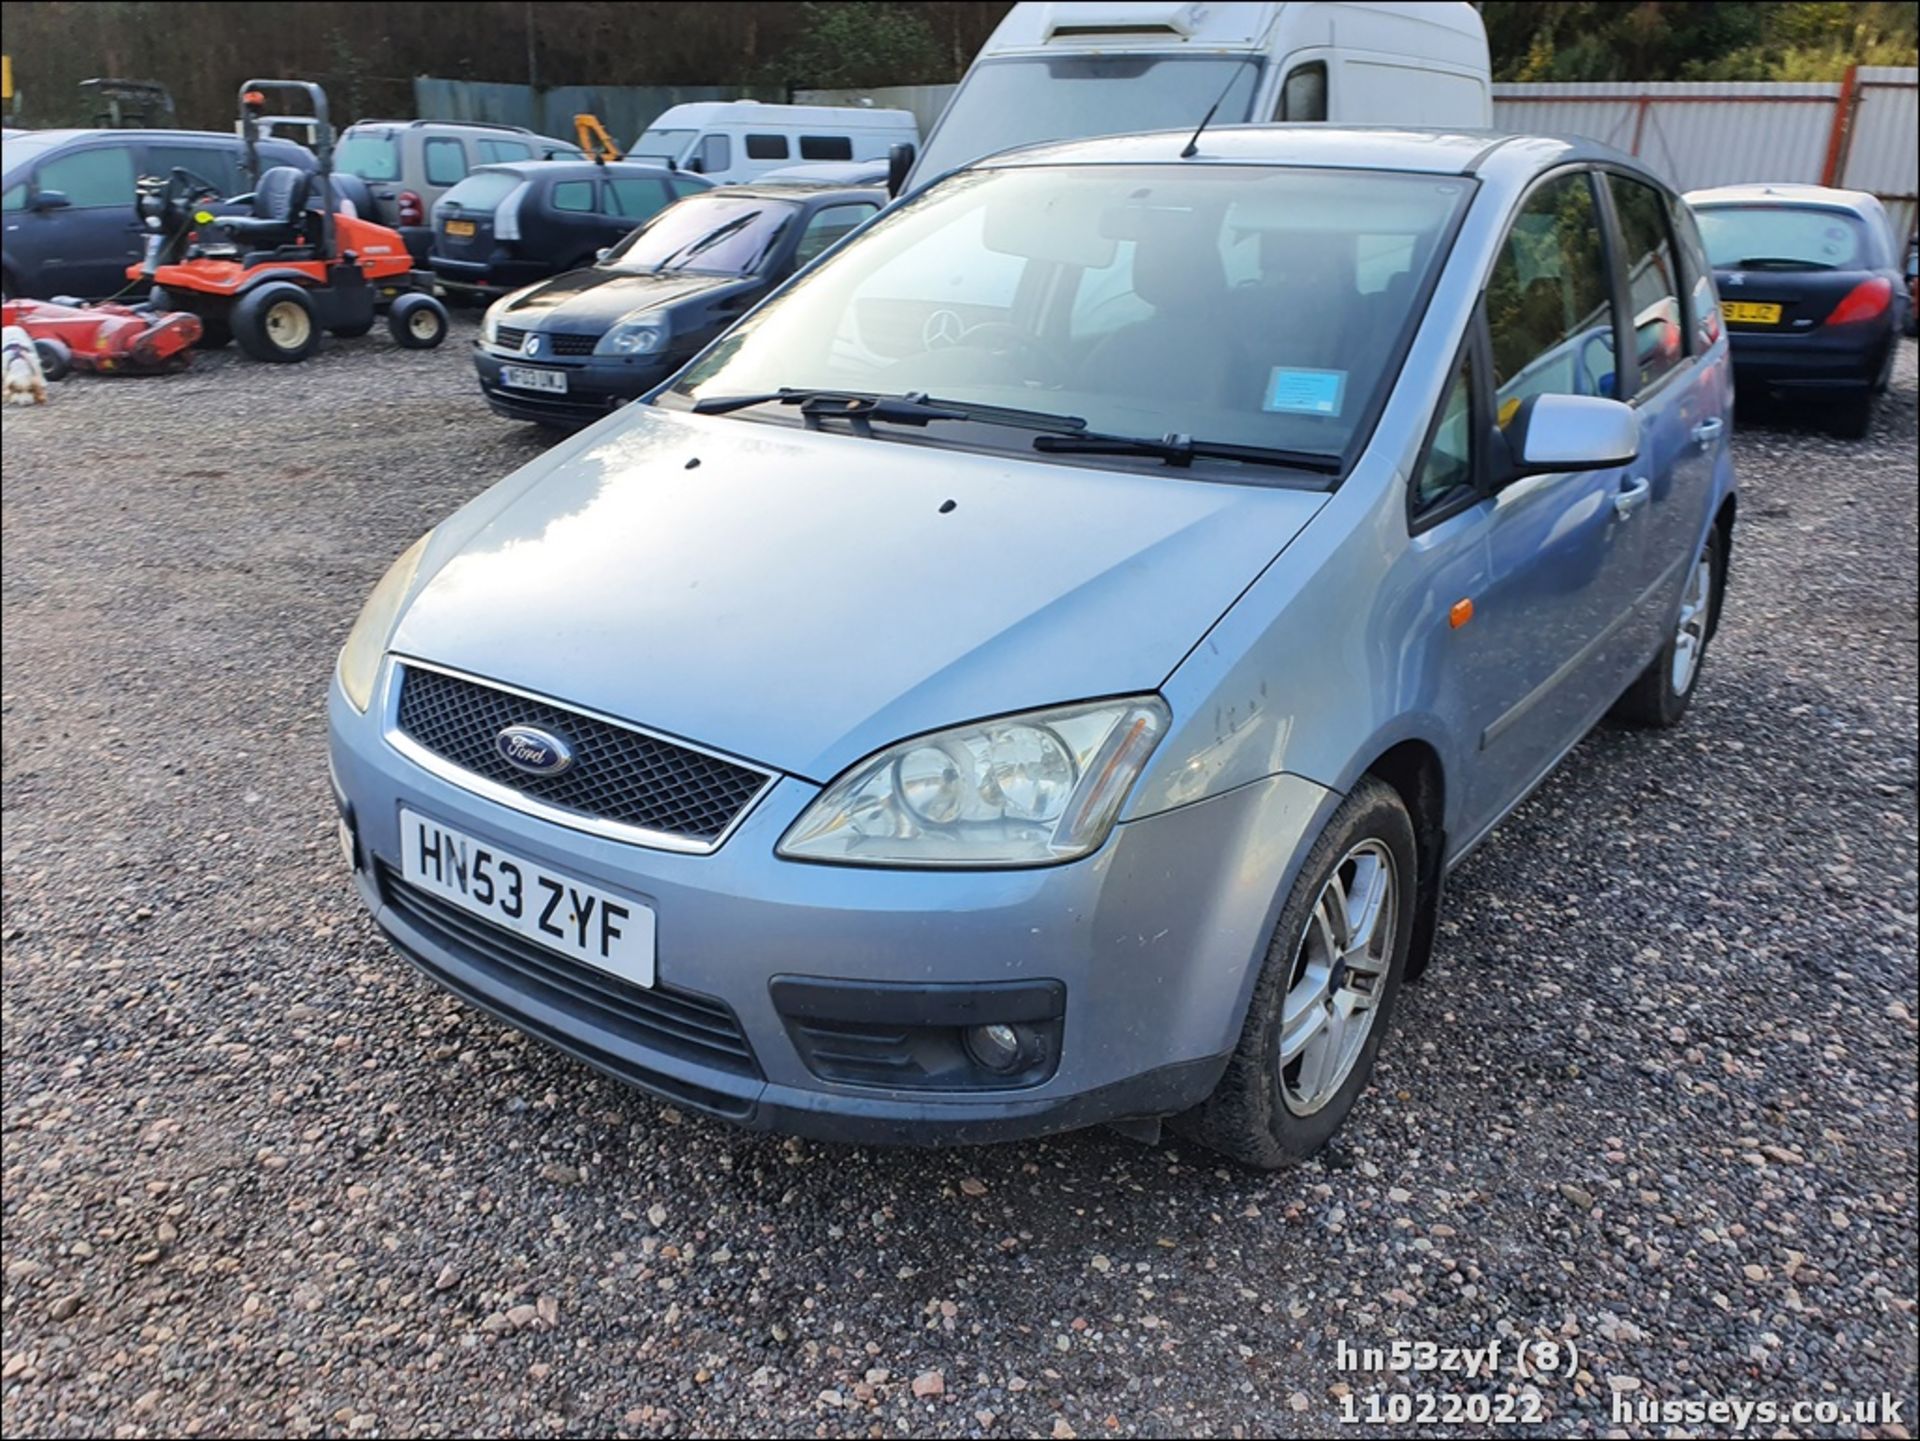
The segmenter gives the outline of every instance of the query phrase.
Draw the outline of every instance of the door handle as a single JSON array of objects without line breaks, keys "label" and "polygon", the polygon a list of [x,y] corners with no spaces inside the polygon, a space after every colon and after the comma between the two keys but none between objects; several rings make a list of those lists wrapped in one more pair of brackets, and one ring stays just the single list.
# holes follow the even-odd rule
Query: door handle
[{"label": "door handle", "polygon": [[1651,493],[1651,483],[1648,477],[1636,477],[1626,484],[1615,497],[1614,504],[1618,518],[1624,521],[1631,518],[1634,513],[1649,500]]},{"label": "door handle", "polygon": [[1710,445],[1720,437],[1724,428],[1724,421],[1717,417],[1705,420],[1692,429],[1692,438],[1703,447]]}]

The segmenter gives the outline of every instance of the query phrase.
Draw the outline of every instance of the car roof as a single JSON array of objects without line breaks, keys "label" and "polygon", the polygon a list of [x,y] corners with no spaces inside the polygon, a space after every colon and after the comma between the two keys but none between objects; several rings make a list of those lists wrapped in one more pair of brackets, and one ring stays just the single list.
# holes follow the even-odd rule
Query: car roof
[{"label": "car roof", "polygon": [[[49,145],[86,137],[114,137],[171,140],[222,140],[239,144],[242,137],[231,131],[209,131],[172,128],[121,127],[77,127],[18,132],[17,138],[28,135]],[[299,146],[299,142],[281,136],[263,137],[263,141],[270,140]]]},{"label": "car roof", "polygon": [[1720,186],[1691,191],[1684,196],[1689,205],[1697,207],[1738,204],[1796,205],[1845,210],[1863,218],[1877,216],[1882,208],[1879,201],[1869,193],[1802,183],[1770,182]]},{"label": "car roof", "polygon": [[750,197],[795,200],[828,200],[867,201],[879,198],[883,204],[886,198],[884,186],[848,184],[807,180],[761,180],[718,187],[712,192],[726,196],[742,195]]},{"label": "car roof", "polygon": [[590,176],[602,170],[620,177],[659,177],[671,174],[681,174],[695,181],[701,181],[702,177],[674,171],[659,163],[618,161],[602,164],[591,160],[546,160],[498,161],[472,167],[468,174],[484,172],[504,172],[517,174],[525,178],[580,178]]},{"label": "car roof", "polygon": [[[1537,169],[1571,161],[1606,161],[1644,172],[1641,162],[1600,142],[1574,137],[1539,136],[1493,131],[1372,126],[1333,126],[1317,123],[1208,126],[1200,136],[1195,156],[1181,163],[1261,164],[1469,175],[1497,162],[1501,168]],[[1061,164],[1161,163],[1178,161],[1193,132],[1183,129],[1082,140],[1048,142],[1002,152],[976,163],[998,167]]]}]

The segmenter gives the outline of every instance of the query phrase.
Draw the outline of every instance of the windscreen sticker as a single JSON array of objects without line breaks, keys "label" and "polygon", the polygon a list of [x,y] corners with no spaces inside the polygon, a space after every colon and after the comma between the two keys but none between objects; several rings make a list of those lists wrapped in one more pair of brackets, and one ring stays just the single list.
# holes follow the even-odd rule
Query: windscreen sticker
[{"label": "windscreen sticker", "polygon": [[1265,411],[1337,417],[1341,414],[1348,375],[1346,371],[1273,367],[1262,404]]}]

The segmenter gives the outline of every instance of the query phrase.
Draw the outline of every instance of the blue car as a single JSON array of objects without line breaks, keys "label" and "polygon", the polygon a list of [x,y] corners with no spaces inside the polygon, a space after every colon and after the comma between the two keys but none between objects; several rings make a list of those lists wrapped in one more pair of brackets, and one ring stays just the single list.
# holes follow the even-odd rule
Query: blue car
[{"label": "blue car", "polygon": [[330,699],[332,781],[353,882],[397,951],[459,997],[648,1092],[744,1125],[843,1140],[946,1144],[1161,1119],[1245,1164],[1278,1168],[1322,1147],[1361,1097],[1402,986],[1429,964],[1446,876],[1604,715],[1669,727],[1685,717],[1717,621],[1734,534],[1730,366],[1710,270],[1678,197],[1630,157],[1582,140],[1240,126],[1039,146],[981,161],[877,218],[772,294],[648,399],[599,421],[493,487],[411,546],[374,590],[341,653]]}]

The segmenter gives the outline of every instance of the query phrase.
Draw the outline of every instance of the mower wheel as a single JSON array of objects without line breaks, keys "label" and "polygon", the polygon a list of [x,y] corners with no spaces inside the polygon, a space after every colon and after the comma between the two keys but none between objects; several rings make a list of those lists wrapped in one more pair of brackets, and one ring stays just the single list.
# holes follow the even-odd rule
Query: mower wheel
[{"label": "mower wheel", "polygon": [[388,327],[393,338],[402,348],[427,349],[438,347],[448,332],[450,321],[445,307],[433,297],[422,292],[410,292],[395,298],[388,310]]},{"label": "mower wheel", "polygon": [[45,381],[54,382],[64,379],[72,370],[71,350],[65,342],[57,338],[36,338],[33,343]]},{"label": "mower wheel", "polygon": [[276,363],[293,363],[305,360],[319,347],[321,332],[312,302],[303,287],[289,283],[266,284],[243,295],[233,308],[230,322],[234,337],[246,354],[258,360]]}]

